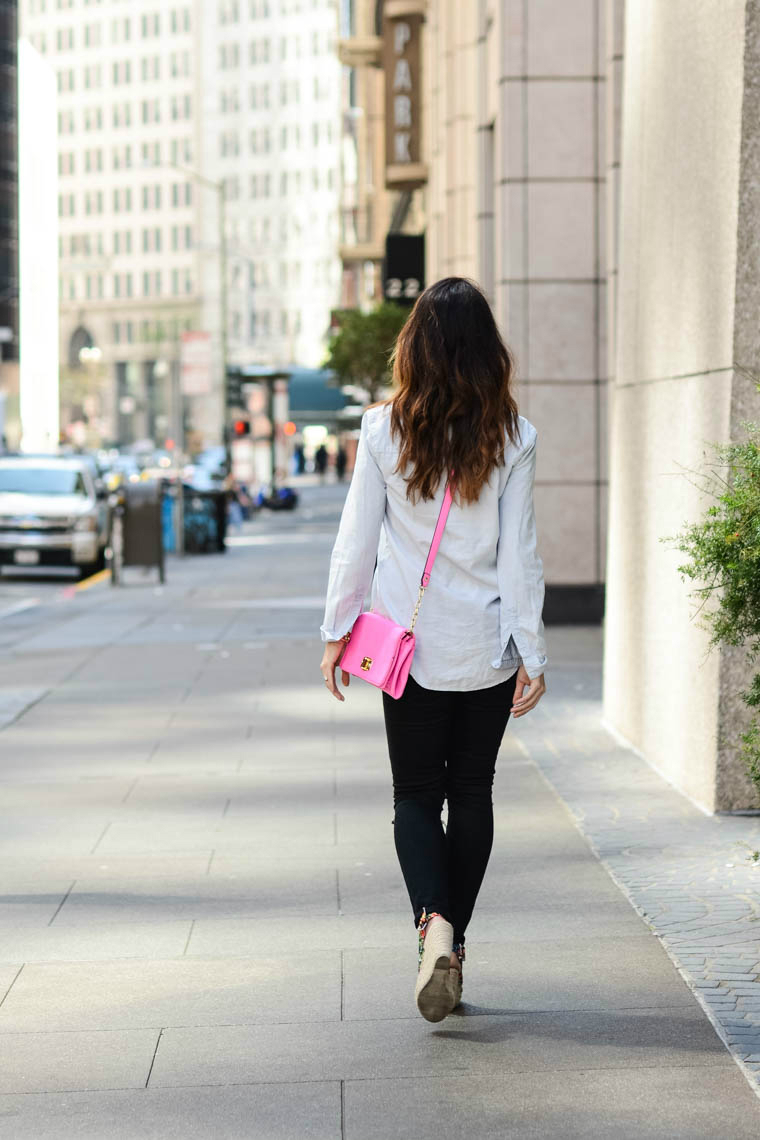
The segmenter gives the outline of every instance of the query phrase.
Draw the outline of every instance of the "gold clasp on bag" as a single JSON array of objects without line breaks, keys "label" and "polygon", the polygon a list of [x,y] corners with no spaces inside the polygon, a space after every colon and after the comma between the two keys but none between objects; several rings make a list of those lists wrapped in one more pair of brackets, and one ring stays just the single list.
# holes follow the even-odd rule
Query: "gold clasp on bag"
[{"label": "gold clasp on bag", "polygon": [[372,663],[372,658],[368,657],[363,657],[361,664],[361,669],[365,671],[369,671],[371,667]]}]

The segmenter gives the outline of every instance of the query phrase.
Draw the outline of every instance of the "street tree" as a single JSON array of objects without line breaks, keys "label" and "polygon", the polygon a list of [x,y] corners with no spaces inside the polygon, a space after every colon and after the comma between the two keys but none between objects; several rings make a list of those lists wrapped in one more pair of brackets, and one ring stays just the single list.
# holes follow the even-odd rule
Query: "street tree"
[{"label": "street tree", "polygon": [[367,391],[369,404],[376,402],[390,383],[389,358],[400,330],[409,315],[408,309],[391,302],[383,302],[367,312],[356,309],[342,311],[338,318],[338,329],[329,341],[325,367],[331,370],[340,386],[357,386]]}]

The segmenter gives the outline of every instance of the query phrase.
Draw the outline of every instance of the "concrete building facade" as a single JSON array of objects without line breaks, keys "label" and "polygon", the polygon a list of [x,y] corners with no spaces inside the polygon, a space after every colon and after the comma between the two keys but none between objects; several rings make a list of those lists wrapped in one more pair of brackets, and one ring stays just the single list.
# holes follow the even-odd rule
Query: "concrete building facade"
[{"label": "concrete building facade", "polygon": [[727,647],[706,654],[708,635],[695,621],[699,604],[676,570],[683,557],[663,538],[700,519],[710,502],[692,473],[705,470],[711,442],[742,438],[741,419],[757,419],[758,393],[735,365],[757,373],[760,368],[760,198],[759,137],[760,14],[755,0],[673,0],[664,6],[655,0],[627,0],[623,28],[622,143],[616,348],[611,386],[611,442],[610,521],[604,686],[606,719],[672,782],[707,811],[758,808],[758,798],[738,754],[738,738],[749,716],[738,694],[753,674],[742,649]]},{"label": "concrete building facade", "polygon": [[393,195],[385,186],[384,119],[384,75],[379,65],[381,42],[376,23],[376,0],[351,0],[342,5],[338,57],[343,66],[342,87],[342,129],[340,231],[339,255],[342,267],[341,307],[366,308],[382,299],[382,268],[385,251],[385,237],[390,227]]},{"label": "concrete building facade", "polygon": [[[331,310],[339,297],[340,267],[338,259],[339,67],[335,53],[338,15],[335,0],[188,0],[132,0],[108,4],[21,0],[21,30],[54,65],[58,76],[61,317],[61,354],[76,382],[82,348],[98,348],[96,388],[108,394],[100,414],[119,438],[158,437],[172,427],[182,332],[201,329],[212,337],[212,369],[208,393],[188,400],[192,420],[209,442],[217,442],[221,434],[223,357],[233,364],[320,364]],[[220,222],[220,196],[227,216]]]}]

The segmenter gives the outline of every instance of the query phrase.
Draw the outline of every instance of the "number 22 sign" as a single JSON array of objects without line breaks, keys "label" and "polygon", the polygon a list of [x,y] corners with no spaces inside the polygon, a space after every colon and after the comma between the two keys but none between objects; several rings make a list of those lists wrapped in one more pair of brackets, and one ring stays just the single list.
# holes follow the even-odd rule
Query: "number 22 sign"
[{"label": "number 22 sign", "polygon": [[420,292],[420,283],[419,279],[411,277],[407,278],[392,277],[387,279],[385,291],[386,297],[393,299],[402,298],[412,299],[417,297]]}]

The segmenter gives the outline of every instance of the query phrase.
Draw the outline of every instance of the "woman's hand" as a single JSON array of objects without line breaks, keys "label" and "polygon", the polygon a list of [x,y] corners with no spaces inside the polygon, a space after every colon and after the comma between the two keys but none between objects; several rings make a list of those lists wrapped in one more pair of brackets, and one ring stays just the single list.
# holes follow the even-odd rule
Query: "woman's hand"
[{"label": "woman's hand", "polygon": [[514,717],[519,717],[534,708],[546,690],[543,674],[531,680],[522,664],[517,670],[517,680],[511,712]]},{"label": "woman's hand", "polygon": [[[326,682],[326,686],[336,699],[344,701],[345,697],[338,689],[335,676],[335,671],[339,660],[346,646],[346,642],[342,639],[338,641],[328,641],[325,645],[324,654],[320,665],[320,669]],[[343,686],[348,687],[351,675],[342,669],[341,676]]]}]

